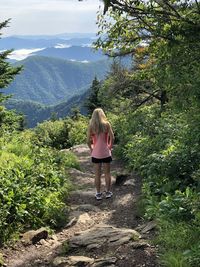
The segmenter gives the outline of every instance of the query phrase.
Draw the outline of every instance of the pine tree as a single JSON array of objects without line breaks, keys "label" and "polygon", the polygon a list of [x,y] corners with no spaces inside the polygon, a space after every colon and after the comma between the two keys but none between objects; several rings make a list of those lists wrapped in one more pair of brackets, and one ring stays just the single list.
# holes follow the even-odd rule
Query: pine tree
[{"label": "pine tree", "polygon": [[88,113],[91,114],[92,114],[92,113],[94,109],[99,107],[101,106],[101,102],[98,96],[99,91],[101,87],[101,83],[100,82],[95,75],[94,81],[93,79],[92,84],[89,90],[90,93],[89,96],[86,101],[85,106],[88,110]]},{"label": "pine tree", "polygon": [[[15,67],[12,66],[7,60],[8,55],[14,50],[6,50],[2,52],[0,52],[0,90],[3,89],[5,89],[13,80],[16,74],[20,73],[20,72],[22,68],[21,66]],[[9,19],[5,21],[0,23],[0,32],[3,28],[7,27],[10,20],[11,19]],[[4,96],[2,91],[1,93],[0,91],[0,103],[4,101],[4,100],[8,98],[8,96]],[[2,34],[3,33],[0,33],[0,37]]]},{"label": "pine tree", "polygon": [[[18,115],[13,111],[9,111],[4,107],[2,102],[3,102],[11,96],[5,95],[0,91],[0,133],[2,134],[4,130],[3,130],[5,127],[6,131],[11,131],[15,129],[22,130],[23,130],[24,126],[24,122],[23,121],[24,119],[22,115]],[[15,75],[19,74],[22,69],[22,66],[14,67],[7,60],[8,55],[14,50],[6,50],[2,52],[0,52],[0,90],[4,89],[14,80]],[[5,21],[0,23],[0,31],[3,29],[3,28],[7,27],[10,20],[11,19],[9,19]],[[0,36],[2,35],[1,32],[0,32]]]}]

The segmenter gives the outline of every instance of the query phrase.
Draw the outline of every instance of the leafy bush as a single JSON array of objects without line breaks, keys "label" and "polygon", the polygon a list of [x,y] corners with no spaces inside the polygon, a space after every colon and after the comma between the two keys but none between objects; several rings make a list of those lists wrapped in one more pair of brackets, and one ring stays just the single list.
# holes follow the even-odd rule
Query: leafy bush
[{"label": "leafy bush", "polygon": [[69,132],[72,126],[72,122],[69,118],[65,120],[51,121],[46,121],[38,125],[35,129],[36,138],[38,139],[38,144],[44,146],[48,146],[53,147],[59,149],[64,148],[68,148],[72,145],[71,144],[69,140]]},{"label": "leafy bush", "polygon": [[88,124],[88,119],[85,117],[81,116],[77,119],[79,120],[74,120],[71,128],[69,132],[69,140],[71,144],[72,145],[76,145],[84,143],[86,143],[86,136]]},{"label": "leafy bush", "polygon": [[66,222],[66,205],[63,200],[69,192],[71,185],[65,170],[70,167],[78,167],[77,161],[74,155],[69,152],[65,153],[49,148],[40,147],[31,142],[32,135],[28,131],[18,135],[0,138],[0,218],[0,239],[2,243],[12,236],[14,232],[28,228],[36,228],[43,225],[48,225],[51,227],[59,227]]},{"label": "leafy bush", "polygon": [[80,116],[76,119],[66,118],[66,119],[54,121],[46,121],[40,124],[36,127],[34,131],[35,133],[35,137],[33,137],[34,141],[38,144],[44,146],[48,146],[60,149],[68,148],[74,145],[85,143],[86,139],[86,135],[88,122],[87,118],[82,116]]},{"label": "leafy bush", "polygon": [[[169,110],[160,115],[157,105],[142,107],[134,113],[127,116],[121,115],[115,122],[115,126],[118,133],[118,141],[119,145],[117,151],[118,155],[122,156],[130,169],[134,169],[142,175],[143,179],[143,202],[145,206],[144,216],[149,219],[156,218],[160,223],[160,230],[159,235],[161,242],[159,242],[164,266],[199,266],[200,256],[198,250],[199,246],[199,242],[195,237],[196,233],[199,233],[200,217],[200,195],[199,191],[200,187],[200,121],[198,108],[184,112],[178,112],[174,110]],[[194,229],[195,234],[191,231]],[[167,227],[167,232],[164,228]]]}]

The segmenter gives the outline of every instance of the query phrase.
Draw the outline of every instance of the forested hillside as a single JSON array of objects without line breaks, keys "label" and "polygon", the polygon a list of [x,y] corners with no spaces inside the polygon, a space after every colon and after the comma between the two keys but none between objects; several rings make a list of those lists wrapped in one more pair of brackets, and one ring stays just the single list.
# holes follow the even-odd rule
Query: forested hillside
[{"label": "forested hillside", "polygon": [[23,100],[28,100],[48,105],[51,104],[57,104],[57,103],[69,100],[69,98],[79,93],[80,94],[87,90],[95,76],[102,80],[108,70],[109,65],[109,61],[101,61],[90,63],[84,63],[72,62],[60,59],[36,56],[32,56],[16,64],[17,65],[23,65],[23,69],[20,75],[16,77],[15,81],[8,87],[6,91],[9,94],[13,94],[13,98]]},{"label": "forested hillside", "polygon": [[82,114],[86,114],[87,112],[86,108],[84,107],[87,96],[89,93],[88,89],[86,92],[82,94],[78,94],[77,96],[71,97],[68,101],[55,105],[46,106],[42,104],[36,103],[38,102],[20,100],[14,99],[10,99],[5,102],[5,106],[10,110],[14,110],[18,113],[24,115],[25,125],[26,128],[32,128],[36,126],[38,123],[44,122],[42,121],[47,120],[53,119],[51,118],[54,117],[54,119],[63,118],[70,115],[72,112],[73,108],[75,108],[79,109]]},{"label": "forested hillside", "polygon": [[78,46],[70,46],[72,47],[64,48],[60,48],[50,47],[37,52],[35,54],[39,56],[45,56],[58,58],[71,60],[78,61],[85,61],[92,62],[100,60],[105,60],[109,58],[104,54],[103,54],[101,50],[97,51],[90,47],[84,46],[86,47]]}]

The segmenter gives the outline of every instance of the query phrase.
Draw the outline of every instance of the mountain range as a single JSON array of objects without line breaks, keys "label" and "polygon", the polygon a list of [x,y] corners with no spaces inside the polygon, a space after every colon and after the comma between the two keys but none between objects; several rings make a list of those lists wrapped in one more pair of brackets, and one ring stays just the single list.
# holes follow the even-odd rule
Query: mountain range
[{"label": "mountain range", "polygon": [[0,50],[15,49],[8,60],[14,61],[13,65],[23,65],[23,69],[20,74],[16,76],[14,81],[2,92],[6,94],[12,94],[12,98],[6,103],[6,107],[23,113],[26,117],[28,127],[34,127],[37,123],[50,118],[52,113],[56,113],[58,117],[64,117],[68,115],[72,107],[76,106],[80,107],[82,113],[86,112],[84,105],[85,98],[87,97],[92,82],[95,77],[99,80],[103,80],[113,61],[103,54],[101,50],[95,51],[92,48],[92,43],[96,37],[94,34],[65,33],[52,36],[12,36],[0,39]]},{"label": "mountain range", "polygon": [[68,101],[72,96],[85,92],[90,86],[95,76],[100,80],[104,77],[109,68],[109,61],[100,61],[88,63],[73,62],[56,58],[37,56],[32,56],[15,64],[16,65],[24,65],[21,74],[17,75],[14,81],[6,88],[5,93],[8,94],[12,94],[14,99],[37,102],[41,104],[50,105],[54,105],[64,101]]},{"label": "mountain range", "polygon": [[70,34],[72,35],[62,34],[64,35],[42,36],[44,35],[36,36],[12,36],[1,38],[0,45],[0,50],[9,49],[27,49],[49,47],[53,47],[57,45],[57,44],[70,45],[82,46],[90,44],[91,45],[96,38],[94,34],[82,35],[84,34]]},{"label": "mountain range", "polygon": [[73,107],[79,108],[79,109],[82,114],[86,114],[87,112],[86,108],[84,107],[85,101],[88,95],[88,91],[85,92],[85,93],[77,95],[69,99],[69,100],[56,105],[48,106],[35,102],[31,101],[25,101],[21,100],[13,99],[12,98],[6,101],[5,104],[6,108],[11,109],[17,111],[17,113],[24,114],[25,116],[25,126],[29,128],[33,128],[34,127],[39,123],[44,122],[42,121],[51,119],[53,113],[57,118],[63,118],[69,115],[70,115],[71,111]]}]

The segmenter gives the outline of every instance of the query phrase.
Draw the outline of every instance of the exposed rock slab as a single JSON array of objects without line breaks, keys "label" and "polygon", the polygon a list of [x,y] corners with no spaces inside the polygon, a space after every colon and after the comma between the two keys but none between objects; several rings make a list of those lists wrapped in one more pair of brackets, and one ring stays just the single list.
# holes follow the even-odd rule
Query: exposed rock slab
[{"label": "exposed rock slab", "polygon": [[27,232],[23,234],[22,238],[22,242],[27,245],[31,244],[35,244],[39,242],[42,239],[47,239],[48,235],[48,232],[46,228],[43,227],[37,230],[32,230]]},{"label": "exposed rock slab", "polygon": [[70,247],[85,247],[88,249],[99,246],[105,246],[105,243],[108,247],[119,246],[129,242],[130,241],[138,240],[140,238],[140,234],[136,231],[131,229],[120,228],[116,228],[110,225],[102,224],[100,224],[88,230],[81,232],[77,233],[70,241]]},{"label": "exposed rock slab", "polygon": [[138,230],[143,234],[144,234],[154,229],[155,227],[156,229],[157,223],[154,221],[149,221],[149,222],[139,226],[138,228],[137,226],[137,230]]},{"label": "exposed rock slab", "polygon": [[92,263],[91,267],[105,267],[109,266],[110,267],[115,266],[115,264],[117,260],[117,258],[115,257],[111,257],[107,258],[102,258],[95,260],[93,264]]},{"label": "exposed rock slab", "polygon": [[68,257],[58,257],[54,259],[53,264],[54,267],[63,267],[76,266],[80,266],[82,267],[87,266],[91,266],[91,265],[94,261],[94,259],[92,258],[87,257],[83,256],[70,256]]}]

